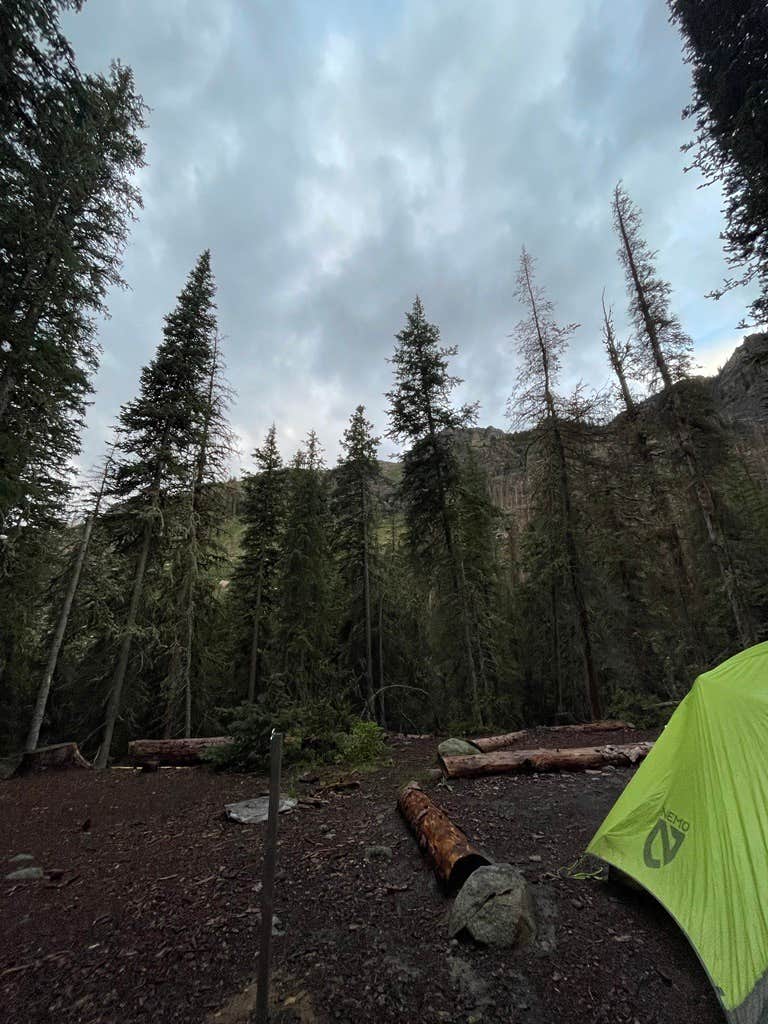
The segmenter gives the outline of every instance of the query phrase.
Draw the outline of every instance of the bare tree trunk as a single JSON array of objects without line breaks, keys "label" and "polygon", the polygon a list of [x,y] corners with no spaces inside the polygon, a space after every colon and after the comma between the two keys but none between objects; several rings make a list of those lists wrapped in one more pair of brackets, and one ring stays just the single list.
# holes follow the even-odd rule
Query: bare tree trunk
[{"label": "bare tree trunk", "polygon": [[253,703],[255,699],[258,670],[259,646],[259,637],[262,591],[262,582],[263,568],[260,566],[254,615],[251,651],[249,670],[248,695],[248,702]]},{"label": "bare tree trunk", "polygon": [[379,689],[380,723],[381,727],[387,729],[386,711],[384,692],[385,687],[384,668],[383,620],[383,593],[380,592],[379,597],[378,628],[378,652],[379,674]]},{"label": "bare tree trunk", "polygon": [[[191,669],[194,632],[195,601],[194,592],[194,582],[190,582],[190,594],[187,613],[187,633],[184,666],[185,719],[184,734],[185,738],[190,738],[192,734],[192,700]],[[195,577],[196,575],[196,557],[195,559]]]},{"label": "bare tree trunk", "polygon": [[94,766],[97,770],[106,768],[110,753],[114,730],[121,705],[123,688],[130,652],[133,630],[135,626],[152,536],[152,521],[150,518],[145,525],[143,542],[135,574],[130,604],[119,656],[113,677],[107,711],[103,739]]},{"label": "bare tree trunk", "polygon": [[556,415],[553,419],[553,426],[558,455],[561,496],[565,523],[565,541],[569,572],[582,640],[582,648],[587,694],[592,718],[596,720],[602,718],[602,709],[592,648],[591,624],[584,594],[581,566],[574,530],[574,517],[564,448]]},{"label": "bare tree trunk", "polygon": [[25,746],[25,751],[30,752],[36,749],[50,691],[52,681],[74,599],[87,553],[94,524],[98,515],[112,458],[111,453],[107,459],[93,510],[86,519],[83,534],[75,563],[52,642],[46,667],[37,696],[36,703]]},{"label": "bare tree trunk", "polygon": [[562,673],[559,628],[559,606],[556,581],[553,577],[551,588],[552,639],[553,657],[555,666],[556,688],[556,717],[560,718],[564,711],[563,702]]},{"label": "bare tree trunk", "polygon": [[362,526],[362,552],[365,628],[366,652],[366,663],[367,713],[371,718],[376,719],[373,670],[372,629],[369,566],[368,538],[367,505],[365,491],[365,481],[361,480]]}]

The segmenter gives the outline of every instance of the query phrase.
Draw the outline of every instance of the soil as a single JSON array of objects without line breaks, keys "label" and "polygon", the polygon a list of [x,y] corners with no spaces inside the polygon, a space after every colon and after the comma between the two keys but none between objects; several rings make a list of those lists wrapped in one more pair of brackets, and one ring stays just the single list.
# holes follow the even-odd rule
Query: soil
[{"label": "soil", "polygon": [[[313,1022],[455,1022],[492,1024],[722,1022],[722,1012],[697,958],[677,926],[650,897],[613,883],[562,878],[557,872],[577,859],[634,769],[607,769],[594,773],[496,777],[440,783],[425,774],[434,763],[437,739],[393,740],[390,763],[357,778],[360,787],[334,791],[319,788],[339,773],[307,785],[295,783],[296,795],[315,793],[322,805],[303,806],[281,817],[274,950],[274,1020]],[[223,804],[266,793],[265,780],[193,769],[48,772],[0,784],[0,1021],[10,1024],[197,1024],[243,1024],[253,1018],[260,915],[259,896],[264,825],[243,826],[225,820]],[[518,865],[533,886],[539,924],[538,940],[521,950],[482,949],[447,938],[448,901],[395,809],[398,787],[415,776],[472,839],[497,861]],[[598,745],[652,738],[649,734],[624,731],[606,734],[556,733],[558,747]],[[5,879],[17,854],[28,853],[48,874],[43,881],[12,882]],[[530,737],[524,746],[553,745],[552,733]],[[366,848],[375,846],[387,849],[366,860]]]}]

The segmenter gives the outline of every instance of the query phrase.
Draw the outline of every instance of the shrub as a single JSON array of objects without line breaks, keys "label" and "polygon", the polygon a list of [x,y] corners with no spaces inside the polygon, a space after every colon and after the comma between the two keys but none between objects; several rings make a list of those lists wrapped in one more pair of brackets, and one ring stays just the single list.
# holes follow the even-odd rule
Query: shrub
[{"label": "shrub", "polygon": [[375,723],[356,720],[345,705],[330,699],[305,703],[282,702],[278,705],[262,701],[219,712],[234,742],[226,746],[213,748],[206,754],[206,760],[218,768],[230,771],[266,771],[269,763],[270,738],[273,729],[283,733],[283,763],[285,767],[331,763],[344,763],[355,766],[365,764],[379,757],[384,747],[384,733]]},{"label": "shrub", "polygon": [[339,745],[339,760],[353,766],[357,766],[370,763],[382,756],[385,748],[383,731],[375,722],[357,720],[352,723],[350,731],[341,735]]}]

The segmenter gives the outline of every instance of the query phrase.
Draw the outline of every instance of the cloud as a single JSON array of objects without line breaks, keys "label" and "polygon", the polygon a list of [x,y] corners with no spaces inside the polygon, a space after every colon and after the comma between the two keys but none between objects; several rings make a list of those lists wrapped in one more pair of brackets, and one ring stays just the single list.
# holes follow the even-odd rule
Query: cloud
[{"label": "cloud", "polygon": [[619,177],[645,211],[646,234],[675,290],[674,302],[703,359],[738,339],[734,329],[750,296],[731,294],[716,304],[703,297],[725,274],[719,240],[720,196],[684,173],[680,146],[690,135],[679,114],[691,92],[678,38],[658,0],[557,0],[541,6],[489,0],[478,8],[456,0],[418,0],[384,5],[286,0],[278,5],[221,1],[207,6],[183,0],[93,0],[65,22],[83,67],[99,70],[115,57],[131,65],[149,107],[148,166],[140,177],[146,207],[133,232],[123,272],[132,290],[113,295],[83,461],[95,460],[120,404],[134,395],[141,366],[153,355],[163,321],[199,251],[211,247],[230,377],[239,395],[231,417],[247,449],[260,440],[274,419],[286,458],[314,426],[333,462],[345,421],[360,401],[382,434],[393,339],[417,291],[447,343],[461,346],[455,371],[465,378],[459,400],[481,399],[481,422],[502,425],[505,403],[516,372],[509,334],[520,314],[512,296],[519,248],[524,243],[539,259],[539,272],[564,320],[580,322],[564,367],[564,384],[583,378],[599,387],[608,377],[599,340],[600,294],[605,285],[623,332],[624,289],[610,226],[609,193]]}]

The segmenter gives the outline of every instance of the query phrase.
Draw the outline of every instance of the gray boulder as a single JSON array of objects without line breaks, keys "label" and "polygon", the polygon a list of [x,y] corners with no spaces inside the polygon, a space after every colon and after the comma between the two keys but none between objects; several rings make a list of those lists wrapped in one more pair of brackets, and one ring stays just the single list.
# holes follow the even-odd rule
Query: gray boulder
[{"label": "gray boulder", "polygon": [[468,741],[456,738],[449,738],[439,744],[438,749],[439,756],[457,756],[478,754],[480,750]]},{"label": "gray boulder", "polygon": [[[225,813],[229,819],[246,824],[264,823],[268,818],[269,796],[263,796],[252,799],[225,805]],[[279,813],[285,813],[297,806],[297,799],[281,796],[279,804]]]},{"label": "gray boulder", "polygon": [[535,936],[536,932],[533,904],[526,880],[519,870],[506,863],[479,867],[468,879],[456,897],[449,919],[449,934],[454,937],[465,929],[475,941],[487,945],[510,946],[523,945]]}]

